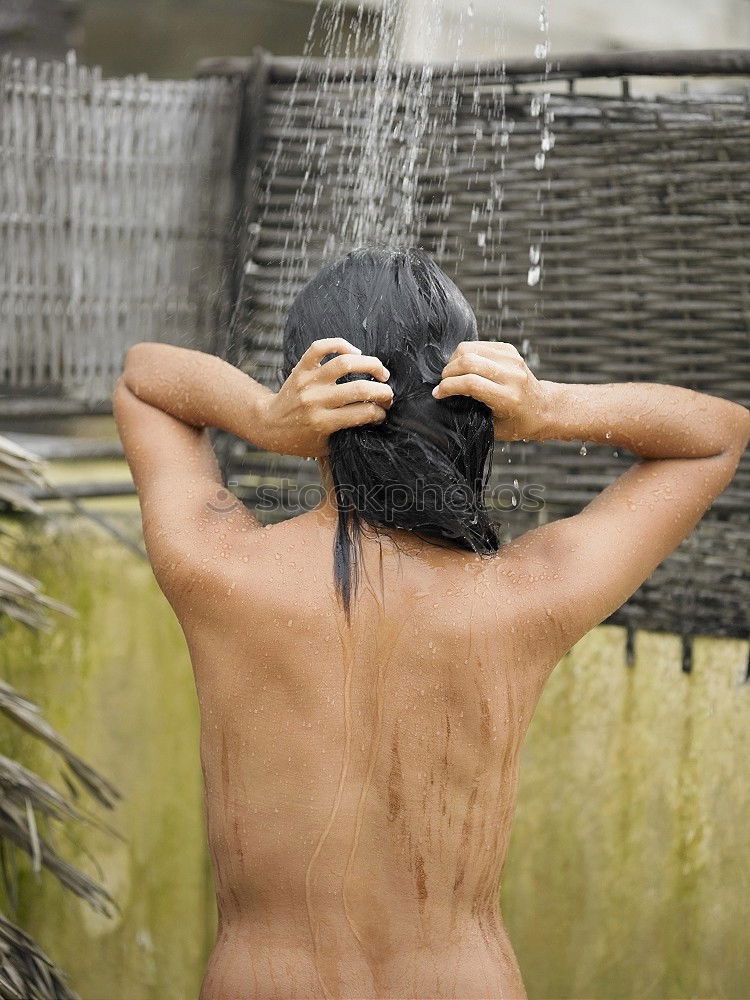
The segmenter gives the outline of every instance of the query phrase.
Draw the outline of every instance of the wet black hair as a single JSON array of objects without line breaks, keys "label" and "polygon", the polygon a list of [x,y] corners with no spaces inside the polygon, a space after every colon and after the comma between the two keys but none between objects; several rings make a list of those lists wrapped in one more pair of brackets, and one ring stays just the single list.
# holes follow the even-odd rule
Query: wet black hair
[{"label": "wet black hair", "polygon": [[[417,249],[400,250],[358,249],[324,267],[298,294],[288,314],[284,336],[284,363],[281,375],[285,379],[313,341],[340,336],[367,354],[378,357],[389,371],[394,400],[384,422],[336,431],[329,440],[329,460],[339,518],[334,543],[334,575],[337,590],[348,616],[359,579],[362,522],[377,527],[406,529],[437,543],[485,554],[498,551],[498,539],[483,502],[494,441],[492,412],[483,403],[464,396],[436,400],[431,393],[458,344],[478,339],[475,315],[462,293],[427,253]],[[373,376],[353,373],[338,382]]]}]

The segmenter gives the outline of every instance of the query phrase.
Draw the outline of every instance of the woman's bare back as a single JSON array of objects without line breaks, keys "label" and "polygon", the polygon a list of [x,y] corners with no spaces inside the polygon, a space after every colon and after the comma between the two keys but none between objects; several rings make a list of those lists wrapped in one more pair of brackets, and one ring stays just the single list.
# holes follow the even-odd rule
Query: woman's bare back
[{"label": "woman's bare back", "polygon": [[[348,626],[333,588],[331,561],[334,521],[329,514],[314,512],[273,528],[248,530],[216,520],[217,558],[209,561],[192,591],[204,595],[197,616],[181,615],[193,658],[202,718],[202,749],[209,833],[220,913],[220,937],[204,984],[203,999],[258,996],[415,997],[524,997],[520,974],[499,913],[499,886],[516,798],[521,744],[554,653],[545,639],[550,624],[531,612],[511,551],[491,559],[439,548],[417,540],[365,537],[363,582]],[[207,615],[206,600],[214,603],[216,613]]]}]

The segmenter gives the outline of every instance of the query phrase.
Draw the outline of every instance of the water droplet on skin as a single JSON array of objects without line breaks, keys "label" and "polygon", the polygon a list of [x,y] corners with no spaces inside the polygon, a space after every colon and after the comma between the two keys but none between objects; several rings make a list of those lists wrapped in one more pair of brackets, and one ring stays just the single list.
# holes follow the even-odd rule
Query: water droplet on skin
[{"label": "water droplet on skin", "polygon": [[584,442],[581,446],[579,453],[582,457],[587,455],[587,450],[586,445]]}]

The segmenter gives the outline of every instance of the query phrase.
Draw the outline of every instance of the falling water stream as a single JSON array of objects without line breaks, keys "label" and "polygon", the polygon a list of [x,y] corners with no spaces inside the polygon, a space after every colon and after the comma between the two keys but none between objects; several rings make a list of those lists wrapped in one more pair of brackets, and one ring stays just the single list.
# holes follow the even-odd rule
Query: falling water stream
[{"label": "falling water stream", "polygon": [[[276,145],[266,171],[259,207],[259,229],[281,228],[284,250],[271,296],[276,330],[282,328],[286,311],[299,288],[323,263],[364,244],[391,247],[426,245],[449,271],[459,267],[470,242],[486,273],[497,276],[507,264],[503,212],[506,159],[513,141],[514,120],[506,115],[506,27],[503,3],[485,20],[489,6],[440,0],[382,0],[377,16],[361,2],[353,18],[346,0],[318,0],[303,58],[275,123]],[[550,23],[547,3],[542,0],[535,22],[539,40],[530,54],[539,62],[538,85],[530,95],[529,120],[537,122],[538,146],[531,154],[530,176],[537,177],[538,224],[529,227],[527,284],[542,291],[544,266],[544,209],[549,183],[549,161],[554,146],[553,119],[547,82],[550,66]],[[460,174],[472,199],[467,229],[459,233],[449,223],[455,199],[462,196],[456,176]],[[495,74],[472,69],[466,54],[479,31],[484,52],[489,38]],[[287,172],[291,158],[298,181],[279,219],[280,206],[272,194],[277,177]],[[540,362],[530,334],[522,327],[516,331],[519,349],[532,371]],[[486,339],[502,339],[504,293],[498,294],[495,322],[479,333]],[[457,135],[468,110],[475,125],[468,156]],[[480,114],[488,86],[492,88],[495,112],[490,123]],[[501,461],[510,463],[515,446],[506,446]],[[479,289],[473,305],[486,301],[488,291]],[[314,39],[323,52],[322,59],[311,56]],[[288,136],[294,132],[297,142],[288,149]],[[488,128],[491,147],[489,170],[487,154]]]},{"label": "falling water stream", "polygon": [[[284,139],[295,114],[301,80],[314,79],[316,86],[303,156],[303,179],[294,194],[286,223],[286,247],[277,294],[277,310],[283,315],[295,291],[320,261],[309,252],[321,221],[315,213],[325,187],[330,190],[331,206],[327,216],[323,260],[333,259],[352,248],[368,244],[389,247],[420,244],[426,222],[446,214],[450,205],[449,180],[455,148],[455,127],[460,95],[459,86],[443,68],[452,64],[456,73],[465,61],[466,36],[479,14],[474,3],[452,4],[447,0],[383,0],[378,18],[369,17],[362,2],[353,21],[346,21],[346,0],[318,1],[302,61],[278,130],[279,138],[265,189],[268,195],[284,156]],[[505,116],[505,24],[502,3],[493,14],[492,45],[496,54],[500,120],[495,171],[489,191],[477,192],[466,239],[475,239],[488,267],[498,267],[502,242],[502,210],[505,155],[511,141],[512,125]],[[530,114],[538,120],[539,146],[533,164],[540,173],[539,210],[543,214],[546,163],[554,144],[549,94],[545,89],[532,97]],[[346,102],[341,105],[339,156],[331,158],[331,138],[320,125],[343,79],[348,89]],[[541,39],[533,53],[540,61],[540,81],[545,82],[549,69],[550,37],[548,8],[543,1],[537,16]],[[542,235],[530,240],[528,285],[539,284],[542,273]],[[440,64],[410,60],[417,36],[420,53],[441,53]],[[376,54],[366,78],[355,78],[358,65],[374,50]],[[449,237],[446,228],[435,242],[438,260],[445,251]],[[322,38],[323,59],[312,59],[313,38]],[[270,201],[261,204],[261,227]],[[481,79],[477,72],[475,94],[478,102]],[[470,178],[473,161],[464,168]]]}]

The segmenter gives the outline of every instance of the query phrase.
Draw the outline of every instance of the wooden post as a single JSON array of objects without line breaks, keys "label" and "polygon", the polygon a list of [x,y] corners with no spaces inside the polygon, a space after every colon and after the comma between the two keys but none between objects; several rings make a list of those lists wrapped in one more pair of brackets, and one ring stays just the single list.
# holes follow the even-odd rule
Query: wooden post
[{"label": "wooden post", "polygon": [[[434,64],[434,76],[460,80],[468,77],[500,75],[509,81],[538,80],[541,75],[545,80],[645,76],[657,77],[672,76],[746,76],[750,71],[750,49],[722,49],[718,50],[634,51],[568,54],[549,59],[545,73],[545,61],[529,58],[508,60],[504,62],[469,61],[459,64]],[[275,83],[293,83],[297,78],[311,80],[324,71],[329,80],[373,78],[377,67],[376,60],[330,60],[318,58],[276,57],[271,60],[270,79]],[[250,60],[242,57],[203,59],[198,68],[198,76],[237,76],[246,70]]]},{"label": "wooden post", "polygon": [[[228,322],[218,322],[211,351],[232,364],[239,365],[241,361],[240,326],[252,285],[252,258],[259,233],[257,222],[258,182],[257,165],[264,134],[267,90],[271,55],[259,47],[233,76],[240,78],[240,104],[232,170],[232,207],[225,241],[223,279],[225,301],[220,315],[228,317]],[[216,429],[212,433],[213,444],[224,479],[228,479],[232,465],[232,436]],[[198,77],[221,75],[203,71],[199,66]]]},{"label": "wooden post", "polygon": [[[245,272],[249,256],[257,239],[255,227],[257,210],[257,179],[256,166],[263,139],[267,88],[271,58],[268,52],[259,48],[236,75],[241,78],[241,93],[232,171],[232,207],[225,244],[224,261],[224,282],[227,308],[223,312],[230,317],[227,325],[215,331],[213,352],[234,364],[238,363],[237,321],[242,311],[242,303],[249,291],[249,274]],[[198,75],[205,77],[213,74],[199,71]]]}]

